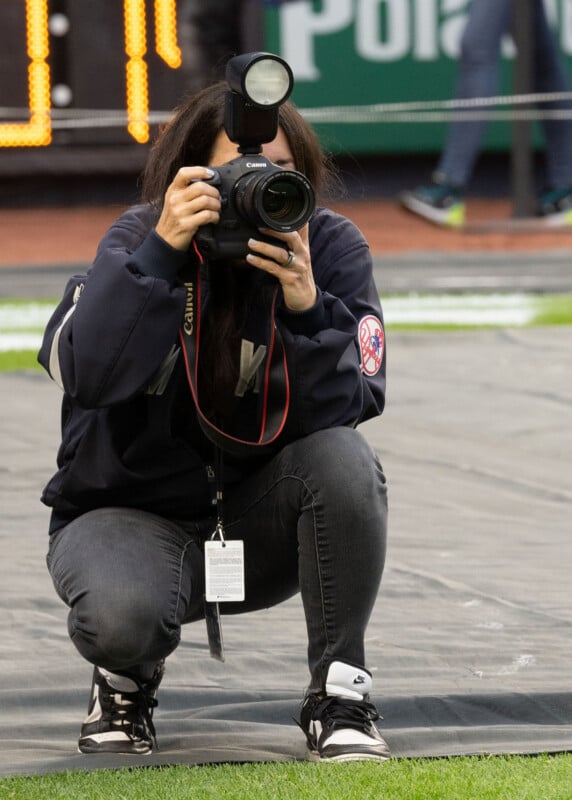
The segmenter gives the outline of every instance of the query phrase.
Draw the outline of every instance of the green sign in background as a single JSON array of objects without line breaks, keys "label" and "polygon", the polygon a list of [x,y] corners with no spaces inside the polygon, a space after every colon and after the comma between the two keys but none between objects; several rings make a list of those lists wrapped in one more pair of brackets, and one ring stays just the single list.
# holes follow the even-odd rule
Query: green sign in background
[{"label": "green sign in background", "polygon": [[[309,109],[333,106],[361,106],[373,104],[449,100],[454,96],[459,41],[470,0],[312,0],[307,0],[269,9],[266,16],[266,48],[285,57],[294,68],[296,83],[292,98],[300,109]],[[446,130],[445,122],[338,122],[314,124],[324,145],[333,152],[377,153],[437,152],[442,146]],[[565,53],[572,53],[572,0],[546,0],[546,5]],[[495,122],[490,125],[484,146],[490,149],[506,149],[510,142],[510,122]],[[511,42],[506,40],[503,47],[500,94],[511,94],[512,68]]]}]

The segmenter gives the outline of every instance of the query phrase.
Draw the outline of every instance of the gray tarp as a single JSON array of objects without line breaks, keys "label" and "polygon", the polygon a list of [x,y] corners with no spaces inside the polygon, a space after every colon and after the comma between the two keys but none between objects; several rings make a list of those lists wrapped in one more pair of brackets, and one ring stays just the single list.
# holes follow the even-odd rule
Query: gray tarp
[{"label": "gray tarp", "polygon": [[[390,538],[386,573],[368,633],[368,666],[374,671],[374,699],[384,716],[382,727],[396,757],[572,750],[572,591],[569,584],[572,565],[572,424],[572,328],[389,335],[389,402],[384,416],[361,427],[381,454],[390,484]],[[0,374],[2,462],[0,540],[2,564],[0,587],[0,774],[158,764],[304,758],[303,735],[294,722],[306,681],[304,623],[299,598],[265,612],[225,620],[226,664],[209,659],[202,623],[185,629],[182,645],[169,660],[155,718],[161,750],[151,757],[101,757],[76,754],[77,733],[87,705],[92,670],[76,653],[66,634],[66,610],[54,593],[44,565],[48,511],[39,504],[40,489],[53,470],[58,437],[59,391],[43,374]]]}]

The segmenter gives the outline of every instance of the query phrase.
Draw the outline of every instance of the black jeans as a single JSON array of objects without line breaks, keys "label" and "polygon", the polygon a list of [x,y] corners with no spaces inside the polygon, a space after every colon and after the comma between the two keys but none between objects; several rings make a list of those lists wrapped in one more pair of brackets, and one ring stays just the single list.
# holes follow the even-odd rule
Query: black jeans
[{"label": "black jeans", "polygon": [[[221,613],[240,613],[274,605],[301,591],[308,633],[308,655],[312,689],[322,689],[329,663],[337,659],[364,667],[364,634],[376,598],[384,566],[387,517],[386,481],[376,456],[360,433],[347,427],[318,432],[285,447],[269,464],[225,494],[225,538],[244,540],[246,600],[242,603],[221,603]],[[200,541],[214,530],[213,520],[179,523],[129,508],[103,508],[83,514],[51,537],[47,563],[58,594],[70,606],[69,633],[78,651],[90,662],[111,670],[146,674],[152,665],[175,650],[180,640],[181,625],[203,618],[204,568]]]}]

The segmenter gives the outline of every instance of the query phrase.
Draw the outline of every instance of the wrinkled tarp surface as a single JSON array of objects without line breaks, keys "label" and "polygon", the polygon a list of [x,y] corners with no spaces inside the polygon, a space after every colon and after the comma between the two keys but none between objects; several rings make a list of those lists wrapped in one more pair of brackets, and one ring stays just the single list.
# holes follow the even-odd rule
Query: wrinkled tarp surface
[{"label": "wrinkled tarp surface", "polygon": [[[388,334],[389,394],[385,415],[361,427],[381,456],[390,486],[390,534],[386,572],[368,632],[368,666],[374,673],[373,699],[383,715],[382,729],[396,757],[442,756],[485,753],[530,753],[572,750],[572,590],[569,582],[572,565],[572,424],[572,328]],[[41,488],[54,470],[58,436],[60,392],[43,373],[0,374],[1,415],[0,550],[0,774],[160,764],[305,759],[304,737],[294,722],[307,681],[305,626],[299,597],[269,610],[224,620],[226,663],[211,660],[202,623],[185,628],[181,646],[168,660],[155,717],[160,750],[149,757],[84,756],[75,752],[79,727],[86,712],[92,669],[76,652],[66,634],[66,609],[55,594],[45,567],[48,512],[39,502]]]}]

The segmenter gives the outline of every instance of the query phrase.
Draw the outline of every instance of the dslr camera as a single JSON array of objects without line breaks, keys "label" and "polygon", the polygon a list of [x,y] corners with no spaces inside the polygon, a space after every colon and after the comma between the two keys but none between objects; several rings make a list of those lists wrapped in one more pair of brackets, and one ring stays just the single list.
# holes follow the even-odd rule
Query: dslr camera
[{"label": "dslr camera", "polygon": [[261,239],[285,248],[284,242],[261,233],[259,227],[282,232],[291,232],[299,229],[307,223],[315,209],[315,196],[311,184],[303,174],[294,170],[285,170],[275,165],[262,155],[262,144],[274,140],[278,130],[278,108],[290,95],[293,85],[292,71],[284,60],[272,54],[259,52],[237,56],[228,62],[225,75],[229,88],[225,97],[224,127],[229,139],[238,144],[239,156],[226,164],[212,167],[215,174],[208,182],[220,189],[221,208],[219,224],[203,226],[196,235],[196,241],[209,260],[244,259],[249,250],[247,244],[249,237]]}]

